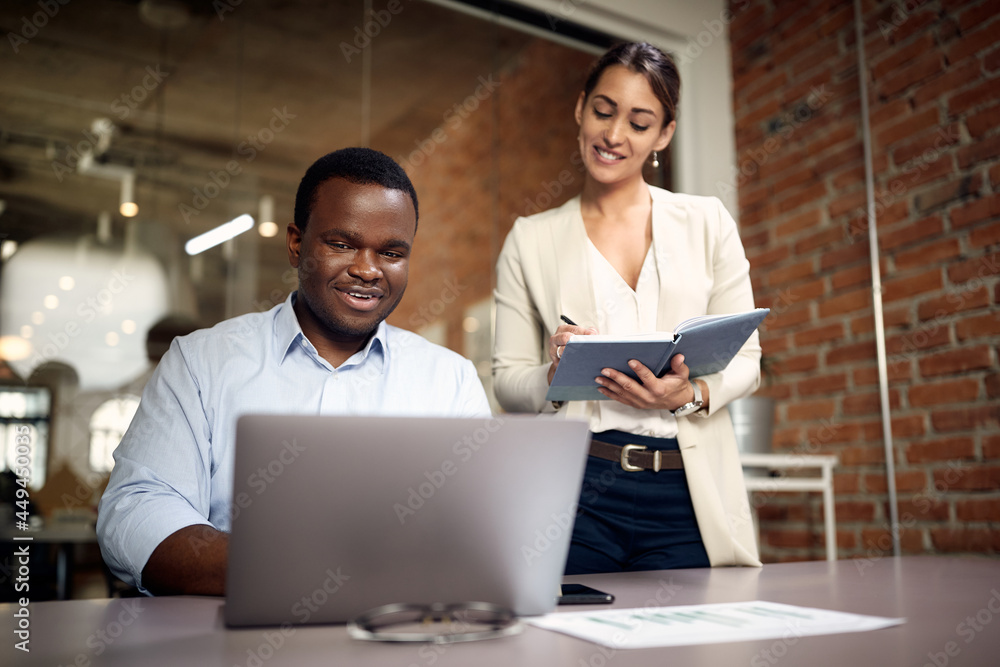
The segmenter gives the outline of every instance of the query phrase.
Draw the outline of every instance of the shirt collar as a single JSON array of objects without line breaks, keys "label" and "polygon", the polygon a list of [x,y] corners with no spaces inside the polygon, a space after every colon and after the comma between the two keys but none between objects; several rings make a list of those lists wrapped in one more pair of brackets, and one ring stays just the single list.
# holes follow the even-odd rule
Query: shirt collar
[{"label": "shirt collar", "polygon": [[[321,359],[313,346],[304,335],[293,308],[297,295],[297,291],[293,291],[282,304],[277,307],[274,317],[274,338],[276,354],[281,365],[295,346],[302,344],[308,351],[325,365],[329,365],[326,361]],[[360,365],[368,361],[371,353],[371,360],[379,374],[383,374],[389,355],[389,333],[388,326],[383,320],[364,348],[347,360],[340,368],[351,365]]]}]

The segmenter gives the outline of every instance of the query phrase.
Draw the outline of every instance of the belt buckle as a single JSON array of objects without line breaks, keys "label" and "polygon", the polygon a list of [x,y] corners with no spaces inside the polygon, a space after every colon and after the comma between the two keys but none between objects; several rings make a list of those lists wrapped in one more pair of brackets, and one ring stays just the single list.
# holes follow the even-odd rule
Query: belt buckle
[{"label": "belt buckle", "polygon": [[[647,450],[646,446],[634,444],[627,444],[622,447],[620,458],[621,467],[628,472],[637,472],[645,469],[642,467],[631,464],[628,460],[628,456],[631,451],[636,451]],[[659,472],[661,468],[661,454],[660,450],[653,450],[653,472]]]}]

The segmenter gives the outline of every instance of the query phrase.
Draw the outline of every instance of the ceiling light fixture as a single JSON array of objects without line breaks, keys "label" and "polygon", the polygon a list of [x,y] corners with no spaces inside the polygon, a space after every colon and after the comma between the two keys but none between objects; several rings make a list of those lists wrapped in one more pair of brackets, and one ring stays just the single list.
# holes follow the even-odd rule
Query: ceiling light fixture
[{"label": "ceiling light fixture", "polygon": [[119,212],[125,217],[133,217],[137,215],[138,211],[138,207],[135,201],[134,190],[134,183],[135,179],[134,172],[130,171],[122,175]]},{"label": "ceiling light fixture", "polygon": [[255,220],[248,214],[242,214],[232,220],[189,240],[185,245],[185,250],[188,255],[195,255],[235,237],[253,228]]}]

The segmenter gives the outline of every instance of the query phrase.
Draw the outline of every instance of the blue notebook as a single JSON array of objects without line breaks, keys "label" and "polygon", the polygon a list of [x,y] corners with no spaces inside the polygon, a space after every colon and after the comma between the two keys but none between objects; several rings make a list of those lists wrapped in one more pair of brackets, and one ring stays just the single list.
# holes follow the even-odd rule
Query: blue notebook
[{"label": "blue notebook", "polygon": [[637,359],[651,370],[659,377],[669,371],[671,358],[678,353],[683,354],[692,378],[717,372],[725,368],[770,311],[766,307],[743,313],[701,316],[684,321],[672,332],[658,332],[631,336],[581,335],[573,336],[564,349],[545,400],[559,401],[576,400],[609,400],[598,391],[595,378],[600,376],[603,368],[614,368],[636,379],[636,375],[628,366],[628,360]]}]

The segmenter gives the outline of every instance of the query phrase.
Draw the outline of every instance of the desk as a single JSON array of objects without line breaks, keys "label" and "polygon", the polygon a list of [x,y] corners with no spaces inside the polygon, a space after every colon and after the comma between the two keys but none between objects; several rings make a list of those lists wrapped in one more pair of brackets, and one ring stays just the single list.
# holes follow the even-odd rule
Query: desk
[{"label": "desk", "polygon": [[248,667],[359,665],[422,667],[456,665],[626,667],[642,665],[762,665],[786,667],[864,665],[919,667],[936,657],[939,665],[995,665],[1000,654],[1000,559],[925,557],[886,558],[777,564],[756,568],[699,569],[568,577],[616,594],[615,607],[693,604],[757,599],[857,613],[909,618],[905,625],[871,632],[671,648],[616,651],[564,635],[527,626],[521,635],[497,640],[440,647],[358,642],[347,637],[344,626],[303,626],[284,636],[279,629],[225,630],[222,620],[223,599],[184,597],[40,602],[29,606],[32,636],[30,655],[13,649],[14,604],[0,605],[0,665],[69,665],[176,666],[244,665]]}]

